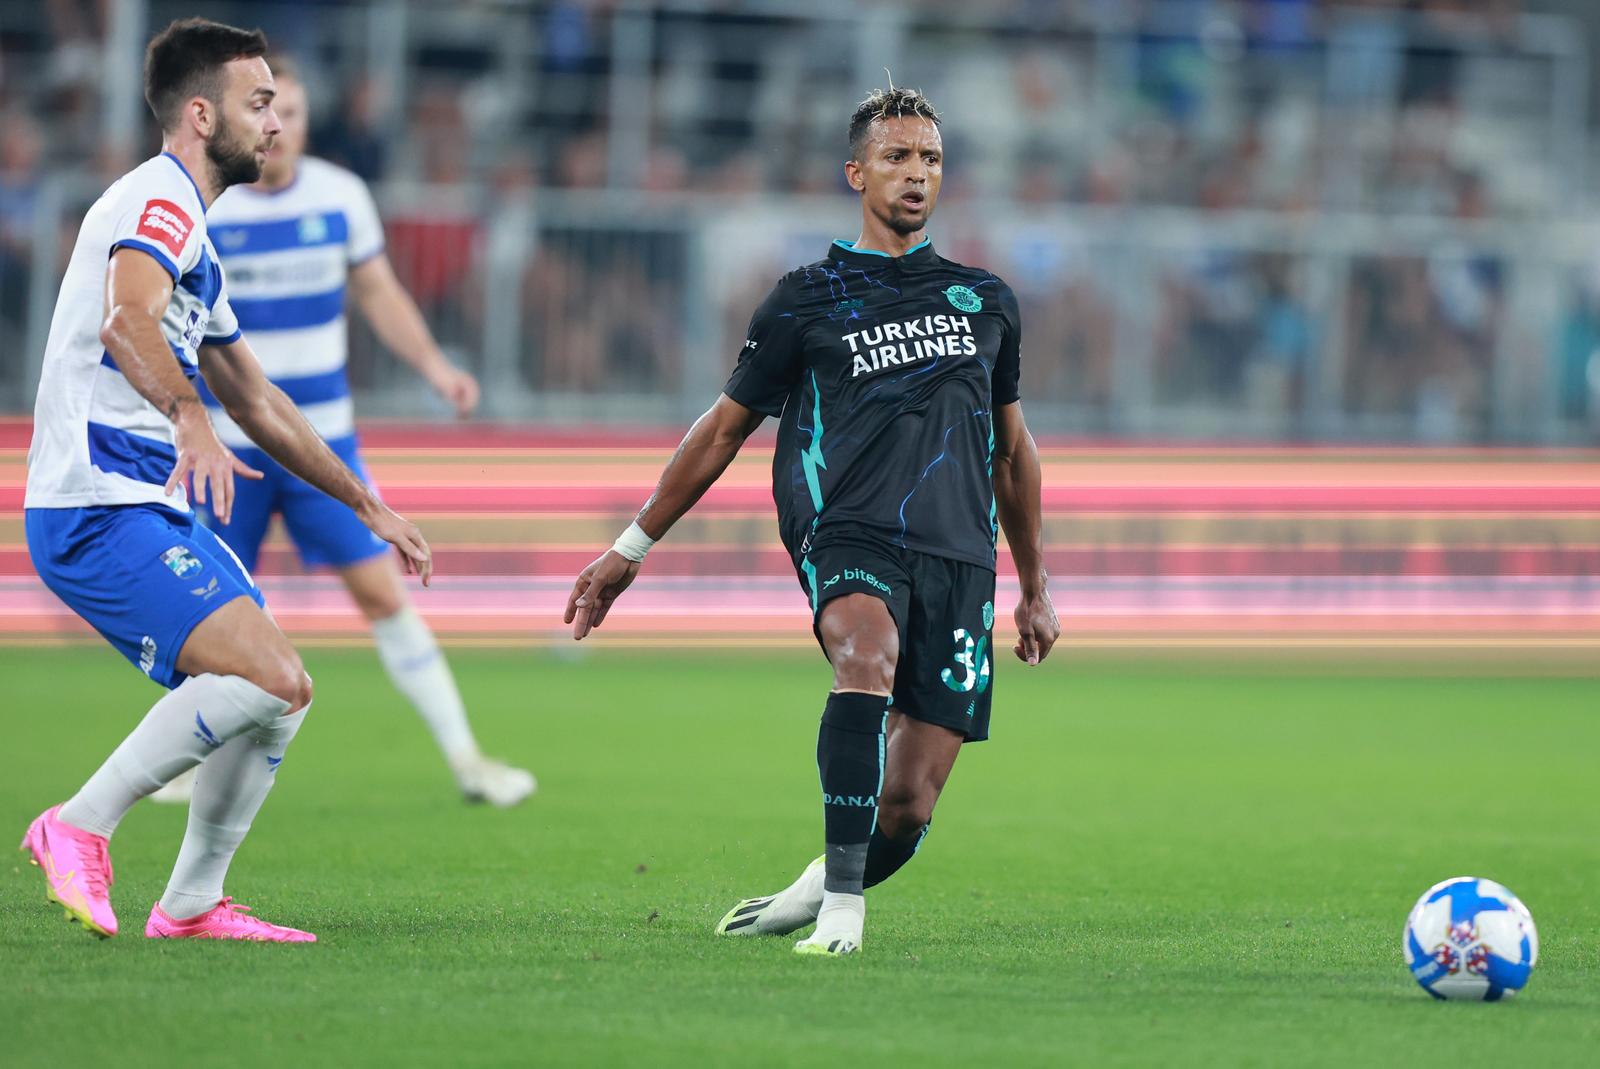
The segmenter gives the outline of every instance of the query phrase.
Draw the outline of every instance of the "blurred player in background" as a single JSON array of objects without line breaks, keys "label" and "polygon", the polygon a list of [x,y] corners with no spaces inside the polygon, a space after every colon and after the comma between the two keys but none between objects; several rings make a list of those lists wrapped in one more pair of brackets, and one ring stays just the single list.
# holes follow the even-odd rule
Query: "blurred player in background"
[{"label": "blurred player in background", "polygon": [[834,241],[823,259],[786,275],[757,310],[726,391],[687,434],[633,526],[577,578],[565,612],[577,640],[602,624],[613,602],[635,578],[646,552],[713,485],[763,418],[781,415],[773,469],[780,533],[814,613],[814,631],[835,672],[819,730],[817,757],[823,795],[825,852],[784,892],[740,902],[716,926],[720,934],[788,934],[816,921],[816,931],[794,947],[802,954],[841,955],[861,947],[866,889],[890,877],[916,853],[962,744],[988,737],[997,527],[1004,524],[1023,590],[1013,616],[1021,634],[1013,652],[1031,666],[1043,660],[1060,633],[1042,561],[1041,466],[1019,404],[1020,324],[1015,296],[997,276],[938,256],[925,233],[940,189],[943,158],[938,116],[920,92],[892,88],[869,95],[851,117],[846,179],[861,196],[864,223],[857,242]]},{"label": "blurred player in background", "polygon": [[185,770],[200,766],[183,843],[168,886],[148,918],[145,935],[308,943],[314,935],[261,921],[223,895],[224,878],[312,701],[312,685],[293,646],[274,624],[248,571],[218,538],[196,522],[184,485],[192,478],[196,498],[226,523],[234,510],[235,476],[262,478],[220,441],[197,393],[198,376],[265,453],[353,510],[378,544],[393,543],[428,581],[430,552],[416,528],[387,509],[310,427],[287,396],[268,382],[231,309],[208,230],[207,209],[228,186],[256,181],[279,127],[264,35],[198,19],[174,22],[150,43],[145,60],[145,95],[163,130],[163,151],[114,183],[88,212],[75,243],[52,320],[36,407],[24,510],[29,554],[45,584],[151,679],[171,689],[72,798],[42,813],[28,828],[21,847],[46,873],[47,895],[87,929],[101,936],[116,935],[108,841],[129,808]]},{"label": "blurred player in background", "polygon": [[[479,401],[479,386],[470,374],[453,366],[440,351],[416,305],[399,283],[384,251],[383,230],[371,195],[360,177],[307,154],[308,112],[305,85],[290,59],[271,57],[278,93],[275,104],[282,126],[256,184],[237,187],[215,204],[207,219],[229,279],[233,307],[269,378],[284,391],[331,448],[370,485],[358,448],[347,374],[346,293],[386,346],[420,373],[464,418]],[[504,807],[518,804],[536,789],[531,773],[485,758],[479,750],[450,668],[428,625],[409,603],[392,556],[347,507],[280,467],[202,390],[220,437],[242,460],[266,473],[264,480],[239,486],[230,522],[212,528],[253,571],[271,518],[280,514],[305,566],[334,568],[372,628],[381,661],[392,681],[430,728],[465,798]],[[186,800],[186,781],[179,780],[156,797],[164,802]]]}]

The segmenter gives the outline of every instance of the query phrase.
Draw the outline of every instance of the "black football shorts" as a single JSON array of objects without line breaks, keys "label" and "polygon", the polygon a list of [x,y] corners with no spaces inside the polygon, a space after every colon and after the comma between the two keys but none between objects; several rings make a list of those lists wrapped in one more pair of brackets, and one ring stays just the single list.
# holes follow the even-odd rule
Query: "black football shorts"
[{"label": "black football shorts", "polygon": [[910,717],[954,730],[971,742],[988,738],[995,657],[992,638],[996,578],[991,568],[896,547],[877,538],[828,535],[794,557],[802,588],[811,600],[814,632],[820,645],[819,615],[830,600],[846,594],[867,594],[885,602],[899,629],[899,647],[892,708]]}]

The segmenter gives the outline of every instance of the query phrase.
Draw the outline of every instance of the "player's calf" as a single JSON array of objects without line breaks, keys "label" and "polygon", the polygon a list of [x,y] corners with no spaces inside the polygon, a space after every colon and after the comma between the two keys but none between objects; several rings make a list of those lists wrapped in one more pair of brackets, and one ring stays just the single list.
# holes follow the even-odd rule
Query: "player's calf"
[{"label": "player's calf", "polygon": [[277,776],[288,746],[306,718],[307,709],[281,716],[229,741],[200,766],[184,838],[169,883],[158,905],[160,916],[177,923],[210,914],[227,901],[223,890],[227,871]]},{"label": "player's calf", "polygon": [[871,888],[886,881],[910,861],[920,848],[930,826],[927,822],[911,834],[895,836],[886,834],[882,826],[874,830],[868,850],[863,882],[863,888]]},{"label": "player's calf", "polygon": [[919,721],[901,711],[891,716],[888,765],[878,808],[878,818],[869,847],[864,886],[869,888],[885,881],[913,858],[927,835],[935,807],[963,743],[963,737],[950,729]]},{"label": "player's calf", "polygon": [[234,737],[269,724],[290,710],[288,703],[240,676],[193,675],[157,702],[140,723],[73,797],[61,806],[60,821],[109,840],[126,812],[141,798],[152,793],[184,771],[202,762]]},{"label": "player's calf", "polygon": [[896,781],[891,777],[880,796],[877,821],[869,845],[863,886],[869,888],[885,881],[911,860],[921,845],[928,831],[938,791],[930,786],[915,787]]},{"label": "player's calf", "polygon": [[939,790],[931,784],[908,784],[891,774],[887,778],[879,799],[876,827],[890,839],[915,838],[931,821]]},{"label": "player's calf", "polygon": [[868,846],[884,774],[887,695],[837,691],[829,696],[819,730],[817,757],[823,795],[826,854],[824,892],[860,896]]},{"label": "player's calf", "polygon": [[817,757],[823,794],[825,845],[823,889],[816,934],[796,946],[797,953],[836,954],[852,952],[860,946],[865,909],[863,893],[867,853],[884,773],[888,694],[848,692],[830,693],[819,730]]}]

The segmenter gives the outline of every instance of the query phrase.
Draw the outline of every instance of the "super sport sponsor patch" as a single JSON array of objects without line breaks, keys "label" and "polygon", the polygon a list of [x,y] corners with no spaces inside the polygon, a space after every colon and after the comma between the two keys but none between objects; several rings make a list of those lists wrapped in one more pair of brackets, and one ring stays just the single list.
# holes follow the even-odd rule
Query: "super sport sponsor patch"
[{"label": "super sport sponsor patch", "polygon": [[193,228],[192,219],[185,211],[173,202],[163,199],[151,199],[143,208],[137,230],[139,236],[152,239],[166,248],[174,258],[179,256]]}]

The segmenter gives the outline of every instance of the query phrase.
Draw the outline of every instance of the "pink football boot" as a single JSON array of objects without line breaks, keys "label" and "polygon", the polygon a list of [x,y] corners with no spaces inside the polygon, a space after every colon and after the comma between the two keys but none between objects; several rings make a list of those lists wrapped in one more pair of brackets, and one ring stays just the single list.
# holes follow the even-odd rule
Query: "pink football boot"
[{"label": "pink football boot", "polygon": [[218,905],[203,914],[183,920],[174,920],[160,908],[159,902],[153,906],[144,934],[150,938],[198,938],[290,943],[316,943],[316,936],[311,933],[266,922],[249,914],[250,906],[234,905],[231,897],[225,897]]},{"label": "pink football boot", "polygon": [[113,881],[107,839],[60,822],[58,816],[59,805],[48,809],[31,823],[19,848],[29,854],[31,863],[43,869],[47,879],[47,898],[63,906],[69,920],[75,920],[88,931],[101,937],[111,937],[117,933],[117,921],[109,900],[109,888]]}]

